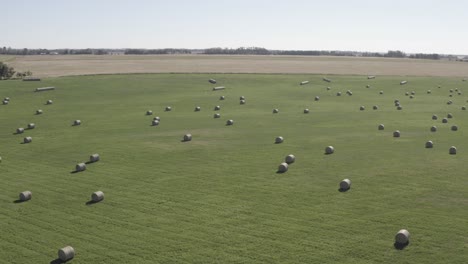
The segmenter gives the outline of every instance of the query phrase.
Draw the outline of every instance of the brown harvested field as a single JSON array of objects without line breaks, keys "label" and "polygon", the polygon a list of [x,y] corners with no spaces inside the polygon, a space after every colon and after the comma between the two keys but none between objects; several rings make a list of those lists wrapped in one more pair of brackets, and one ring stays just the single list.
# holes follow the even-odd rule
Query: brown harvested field
[{"label": "brown harvested field", "polygon": [[9,64],[19,71],[31,70],[35,76],[44,77],[51,77],[73,75],[126,73],[287,73],[328,74],[367,75],[436,76],[456,76],[463,77],[468,76],[468,63],[464,62],[405,59],[381,58],[340,57],[310,56],[240,56],[232,55],[228,56],[212,55],[125,55],[115,56],[103,55],[99,56],[89,55],[42,55],[38,56],[19,56],[14,59],[9,59]]}]

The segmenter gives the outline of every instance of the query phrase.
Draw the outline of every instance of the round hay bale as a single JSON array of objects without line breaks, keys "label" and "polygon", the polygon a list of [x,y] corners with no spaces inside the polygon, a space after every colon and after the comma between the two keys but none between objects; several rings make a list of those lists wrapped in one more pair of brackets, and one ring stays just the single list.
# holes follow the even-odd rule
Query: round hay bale
[{"label": "round hay bale", "polygon": [[214,110],[217,111],[221,109],[222,108],[218,105],[214,107]]},{"label": "round hay bale", "polygon": [[167,111],[167,112],[172,110],[172,107],[170,106],[166,106],[165,111]]},{"label": "round hay bale", "polygon": [[381,91],[378,93],[382,95],[382,94],[385,92]]},{"label": "round hay bale", "polygon": [[279,109],[273,109],[273,113],[279,113]]},{"label": "round hay bale", "polygon": [[320,97],[319,96],[315,96],[314,100],[317,101],[321,100],[320,99]]},{"label": "round hay bale", "polygon": [[201,109],[201,107],[200,106],[196,106],[194,110],[196,112],[200,111]]},{"label": "round hay bale", "polygon": [[453,89],[450,89],[449,92],[452,93],[454,92]]},{"label": "round hay bale", "polygon": [[412,90],[411,95],[415,95],[415,91],[413,91]]},{"label": "round hay bale", "polygon": [[373,110],[378,110],[378,106],[376,105],[374,105],[373,108]]},{"label": "round hay bale", "polygon": [[153,120],[152,122],[152,126],[158,126],[160,122],[159,120]]},{"label": "round hay bale", "polygon": [[458,92],[458,95],[462,95],[462,93],[460,92]]},{"label": "round hay bale", "polygon": [[310,110],[306,108],[306,110],[305,108],[303,112],[305,113],[303,114],[307,114],[311,111]]},{"label": "round hay bale", "polygon": [[331,87],[328,87],[325,89],[330,90],[331,90]]},{"label": "round hay bale", "polygon": [[74,248],[70,246],[66,246],[66,247],[59,249],[58,253],[58,257],[62,262],[66,262],[74,258],[75,254],[75,252]]},{"label": "round hay bale", "polygon": [[73,123],[74,126],[77,126],[81,125],[81,120],[75,120]]},{"label": "round hay bale", "polygon": [[430,140],[426,142],[425,145],[426,148],[433,148],[433,141],[430,141]]},{"label": "round hay bale", "polygon": [[458,130],[458,126],[457,125],[453,125],[452,127],[451,125],[451,130],[453,131],[457,131]]},{"label": "round hay bale", "polygon": [[32,141],[32,137],[25,137],[23,140],[24,143],[31,143]]},{"label": "round hay bale", "polygon": [[20,134],[24,133],[24,128],[17,128],[16,130],[16,134]]},{"label": "round hay bale", "polygon": [[283,143],[284,139],[282,136],[278,136],[277,138],[276,136],[275,142],[276,144]]},{"label": "round hay bale", "polygon": [[9,101],[3,100],[3,105],[5,105],[9,104]]},{"label": "round hay bale", "polygon": [[348,95],[351,96],[354,94],[351,92],[349,92]]},{"label": "round hay bale", "polygon": [[396,102],[395,105],[397,107],[401,105],[400,102]]},{"label": "round hay bale", "polygon": [[93,193],[92,192],[91,199],[94,202],[98,202],[103,200],[104,198],[104,193],[101,191],[97,191]]},{"label": "round hay bale", "polygon": [[243,105],[247,102],[244,100],[240,100],[240,104]]},{"label": "round hay bale", "polygon": [[27,201],[31,199],[32,197],[32,192],[30,191],[24,191],[20,193],[19,196],[19,200],[22,201]]},{"label": "round hay bale", "polygon": [[337,92],[336,96],[341,96],[341,92]]},{"label": "round hay bale", "polygon": [[415,97],[412,95],[408,98],[413,99]]},{"label": "round hay bale", "polygon": [[427,94],[431,94],[431,90],[427,90]]},{"label": "round hay bale", "polygon": [[437,131],[437,127],[436,126],[432,126],[430,129],[431,132],[436,132]]},{"label": "round hay bale", "polygon": [[362,111],[366,110],[365,109],[365,106],[360,106],[359,110],[360,109]]},{"label": "round hay bale", "polygon": [[409,242],[410,234],[406,229],[402,229],[400,230],[399,230],[395,237],[395,243],[400,244],[407,244]]},{"label": "round hay bale", "polygon": [[325,153],[328,154],[333,154],[334,152],[334,147],[332,146],[327,146],[325,149]]},{"label": "round hay bale", "polygon": [[453,118],[453,115],[450,113],[448,113],[447,116],[447,118]]},{"label": "round hay bale", "polygon": [[192,139],[192,135],[190,134],[185,134],[183,138],[183,141],[187,142],[185,141],[191,141]]},{"label": "round hay bale", "polygon": [[295,162],[295,156],[292,154],[290,154],[285,157],[285,161],[287,164],[291,164]]},{"label": "round hay bale", "polygon": [[457,148],[455,146],[451,146],[449,150],[449,154],[453,155],[457,154]]},{"label": "round hay bale", "polygon": [[218,113],[215,113],[214,116],[214,118],[219,118],[222,116]]},{"label": "round hay bale", "polygon": [[53,101],[52,100],[48,100],[47,99],[46,104],[49,105],[53,104]]},{"label": "round hay bale", "polygon": [[366,85],[366,88],[370,88],[370,85]]},{"label": "round hay bale", "polygon": [[153,111],[151,110],[147,110],[146,115],[152,115],[153,113]]},{"label": "round hay bale", "polygon": [[240,96],[240,99],[238,100],[245,100],[245,97],[244,96]]},{"label": "round hay bale", "polygon": [[379,124],[378,126],[378,130],[384,130],[384,124]]},{"label": "round hay bale", "polygon": [[225,96],[220,96],[219,100],[225,100]]},{"label": "round hay bale", "polygon": [[452,93],[451,95],[450,93],[449,97],[453,97]]},{"label": "round hay bale", "polygon": [[405,92],[405,96],[408,96],[409,94],[409,92]]},{"label": "round hay bale", "polygon": [[39,115],[43,113],[43,110],[39,109],[37,110],[36,111],[36,115]]},{"label": "round hay bale", "polygon": [[278,172],[283,173],[287,171],[288,169],[288,164],[284,162],[280,164],[278,168]]},{"label": "round hay bale", "polygon": [[35,124],[33,123],[29,123],[28,125],[28,129],[34,129],[35,128]]},{"label": "round hay bale", "polygon": [[393,137],[400,137],[401,135],[400,131],[398,130],[397,130],[393,132]]},{"label": "round hay bale", "polygon": [[78,172],[86,170],[86,164],[84,163],[80,163],[76,165],[75,170]]},{"label": "round hay bale", "polygon": [[5,97],[4,100],[5,101],[10,101],[10,98],[9,97]]},{"label": "round hay bale", "polygon": [[434,114],[433,116],[432,114],[432,120],[437,120],[438,118],[438,116]]},{"label": "round hay bale", "polygon": [[401,105],[399,105],[398,107],[397,105],[397,110],[402,110],[403,109]]},{"label": "round hay bale", "polygon": [[400,103],[401,102],[397,99],[394,100],[395,105],[396,103]]},{"label": "round hay bale", "polygon": [[227,121],[226,124],[229,125],[233,125],[234,123],[235,122],[231,119]]},{"label": "round hay bale", "polygon": [[349,89],[348,91],[347,89],[346,94],[351,95],[352,95],[352,93]]},{"label": "round hay bale", "polygon": [[346,190],[350,189],[351,185],[351,181],[349,179],[345,179],[341,181],[339,185],[340,186],[340,190]]},{"label": "round hay bale", "polygon": [[447,103],[447,105],[451,105],[453,103],[450,99]]},{"label": "round hay bale", "polygon": [[458,88],[455,88],[455,91],[458,91]]},{"label": "round hay bale", "polygon": [[442,123],[448,123],[448,119],[447,118],[443,118],[442,121]]},{"label": "round hay bale", "polygon": [[160,121],[160,117],[158,116],[154,117],[153,120],[155,120]]},{"label": "round hay bale", "polygon": [[466,110],[466,106],[462,106],[461,109],[462,110]]},{"label": "round hay bale", "polygon": [[99,154],[95,153],[95,154],[90,155],[89,161],[93,163],[99,161],[100,159],[100,158]]}]

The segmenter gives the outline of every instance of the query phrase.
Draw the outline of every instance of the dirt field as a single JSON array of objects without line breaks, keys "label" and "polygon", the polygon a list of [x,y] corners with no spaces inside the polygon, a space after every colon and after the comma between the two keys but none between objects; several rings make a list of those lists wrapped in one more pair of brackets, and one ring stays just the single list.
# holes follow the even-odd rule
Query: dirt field
[{"label": "dirt field", "polygon": [[113,56],[72,55],[66,56],[54,55],[46,56],[20,56],[9,60],[9,64],[19,71],[31,70],[38,77],[51,77],[73,75],[124,73],[167,73],[171,72],[178,73],[295,73],[330,74],[377,75],[439,76],[457,76],[464,77],[468,76],[468,63],[462,62],[402,59],[377,58],[335,57],[293,56],[228,56],[206,55],[161,55],[135,56],[131,55]]}]

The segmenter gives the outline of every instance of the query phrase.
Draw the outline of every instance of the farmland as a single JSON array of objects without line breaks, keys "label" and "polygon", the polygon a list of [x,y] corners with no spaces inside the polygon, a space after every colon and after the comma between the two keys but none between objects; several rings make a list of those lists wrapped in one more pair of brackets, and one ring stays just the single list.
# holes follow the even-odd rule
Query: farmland
[{"label": "farmland", "polygon": [[[0,260],[6,263],[53,263],[61,246],[72,245],[77,252],[71,263],[464,263],[468,258],[468,185],[466,179],[468,156],[468,112],[460,109],[467,104],[468,83],[455,76],[463,76],[467,69],[456,63],[441,72],[439,62],[421,62],[426,68],[415,68],[407,75],[430,75],[436,71],[447,77],[401,77],[377,75],[405,75],[409,68],[391,67],[379,73],[379,62],[364,65],[378,77],[370,81],[364,75],[330,75],[331,83],[322,82],[322,75],[298,74],[300,66],[311,63],[308,58],[276,68],[262,68],[272,58],[258,59],[258,64],[249,66],[244,59],[235,67],[221,59],[218,65],[210,63],[209,69],[198,59],[187,67],[185,56],[175,56],[162,63],[170,73],[176,65],[180,71],[249,72],[251,66],[268,71],[296,74],[131,74],[47,78],[40,82],[0,81],[0,97],[11,97],[9,105],[0,105],[0,182],[0,235]],[[89,69],[77,63],[63,70],[69,60],[51,56],[52,64],[27,57],[14,60],[12,65],[20,70],[27,70],[25,62],[35,74],[46,76],[86,74]],[[91,71],[124,73],[118,67],[134,72],[159,71],[153,60],[141,61],[146,68],[130,60],[110,69],[98,62]],[[394,249],[394,234],[403,227],[411,232],[410,244],[402,250]],[[87,160],[92,153],[100,153],[101,161],[89,165],[85,172],[73,173],[76,164]],[[288,154],[295,154],[296,160],[285,173],[276,173],[278,166]],[[362,74],[365,69],[348,68],[341,58],[342,67],[333,73]],[[92,193],[99,190],[105,192],[105,200],[95,204],[87,204]],[[346,178],[353,182],[348,192],[338,192],[339,182]],[[31,201],[17,203],[19,191],[32,191]],[[208,78],[215,78],[227,90],[213,91]],[[16,128],[25,126],[34,122],[37,127],[15,136]],[[55,91],[33,92],[36,87],[56,86]],[[193,134],[192,142],[180,142],[185,133]],[[324,155],[325,146],[333,145],[336,153]],[[150,126],[154,116],[162,118],[159,126]],[[457,146],[458,155],[449,155],[449,146]],[[449,113],[454,114],[446,125],[440,120]],[[396,110],[394,99],[400,99],[403,110]],[[331,59],[327,59],[328,66],[316,68],[328,73]],[[394,130],[401,130],[401,138],[391,137]],[[435,142],[432,149],[424,148],[427,140]],[[284,137],[284,143],[274,144],[276,136]],[[32,143],[21,144],[26,136],[32,136]],[[404,94],[413,90],[415,94],[413,100]],[[239,96],[245,96],[246,105],[239,104]],[[81,126],[71,126],[76,119],[82,120]],[[235,120],[234,126],[226,126],[227,119]],[[86,56],[82,56],[83,64],[90,65]],[[221,118],[213,119],[213,113],[221,113]],[[437,125],[437,132],[429,131],[432,125]],[[379,124],[385,124],[385,130],[376,129]],[[43,109],[43,114],[35,115],[37,109]],[[431,120],[433,113],[439,116],[438,120]],[[217,104],[222,108],[218,111],[212,111]],[[164,111],[166,106],[171,106],[173,111]],[[309,114],[302,113],[305,108],[311,109]],[[449,130],[456,123],[458,131]],[[54,104],[44,105],[49,98]],[[405,85],[399,84],[403,79],[409,82]],[[193,111],[199,105],[202,111]]]}]

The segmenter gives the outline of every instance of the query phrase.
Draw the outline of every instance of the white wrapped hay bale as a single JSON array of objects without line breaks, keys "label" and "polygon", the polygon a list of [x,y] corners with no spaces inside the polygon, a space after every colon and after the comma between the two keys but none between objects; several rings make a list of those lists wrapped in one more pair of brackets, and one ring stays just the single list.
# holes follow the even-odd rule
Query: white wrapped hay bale
[{"label": "white wrapped hay bale", "polygon": [[226,124],[229,125],[233,125],[234,124],[234,120],[231,119],[227,121]]},{"label": "white wrapped hay bale", "polygon": [[243,105],[247,102],[244,100],[240,100],[240,104]]},{"label": "white wrapped hay bale", "polygon": [[221,109],[222,108],[218,105],[214,107],[215,112],[216,111]]},{"label": "white wrapped hay bale", "polygon": [[36,115],[39,115],[43,113],[43,110],[39,109],[37,110],[36,111]]},{"label": "white wrapped hay bale", "polygon": [[273,109],[273,113],[279,113],[279,109]]},{"label": "white wrapped hay bale", "polygon": [[303,113],[304,111],[304,114],[307,114],[311,111],[308,109],[304,109]]},{"label": "white wrapped hay bale", "polygon": [[304,85],[309,83],[309,81],[303,81],[300,83],[300,85]]},{"label": "white wrapped hay bale", "polygon": [[281,136],[279,136],[275,138],[275,142],[276,144],[283,143],[284,142],[284,138]]},{"label": "white wrapped hay bale", "polygon": [[22,201],[27,201],[31,199],[32,197],[32,192],[30,191],[24,191],[20,193],[19,196],[19,200]]},{"label": "white wrapped hay bale", "polygon": [[379,124],[378,126],[378,130],[384,130],[384,124]]},{"label": "white wrapped hay bale", "polygon": [[407,244],[409,242],[410,234],[406,229],[402,229],[400,230],[399,230],[395,237],[395,242],[398,244]]},{"label": "white wrapped hay bale", "polygon": [[426,142],[425,145],[426,148],[433,148],[433,141],[430,141],[430,140]]},{"label": "white wrapped hay bale", "polygon": [[373,75],[366,77],[369,79],[375,79],[375,76],[371,76]]},{"label": "white wrapped hay bale", "polygon": [[449,154],[453,155],[457,154],[457,148],[455,146],[451,146],[449,149]]},{"label": "white wrapped hay bale", "polygon": [[437,127],[436,126],[432,126],[430,129],[431,132],[436,132],[437,131]]},{"label": "white wrapped hay bale", "polygon": [[451,128],[452,131],[457,131],[458,130],[458,126],[457,125],[453,125]]},{"label": "white wrapped hay bale", "polygon": [[3,100],[3,105],[5,105],[9,104],[9,101]]},{"label": "white wrapped hay bale", "polygon": [[393,137],[400,137],[401,135],[400,131],[398,130],[397,130],[393,132]]},{"label": "white wrapped hay bale", "polygon": [[99,154],[95,153],[95,154],[90,155],[89,161],[93,163],[99,161],[100,159],[100,158]]},{"label": "white wrapped hay bale", "polygon": [[86,169],[86,164],[84,163],[80,163],[76,165],[75,170],[78,172],[87,170]]},{"label": "white wrapped hay bale", "polygon": [[172,107],[170,106],[166,106],[165,111],[171,111],[172,109]]},{"label": "white wrapped hay bale", "polygon": [[402,81],[401,80],[400,85],[404,85],[407,84],[407,81]]},{"label": "white wrapped hay bale", "polygon": [[34,129],[35,128],[35,124],[33,123],[29,123],[28,125],[28,129]]},{"label": "white wrapped hay bale", "polygon": [[101,191],[97,191],[93,193],[92,192],[91,199],[92,201],[96,203],[97,202],[102,201],[104,198],[104,193]]},{"label": "white wrapped hay bale", "polygon": [[214,116],[214,118],[219,118],[222,116],[218,113],[215,113]]},{"label": "white wrapped hay bale", "polygon": [[224,90],[226,88],[223,86],[217,86],[219,87],[215,87],[214,86],[213,91],[221,90]]},{"label": "white wrapped hay bale", "polygon": [[24,128],[17,128],[16,130],[16,134],[20,134],[24,133]]},{"label": "white wrapped hay bale", "polygon": [[239,100],[245,100],[245,97],[244,96],[240,96]]},{"label": "white wrapped hay bale", "polygon": [[200,106],[196,106],[194,110],[196,112],[200,111],[201,109],[201,107]]},{"label": "white wrapped hay bale", "polygon": [[285,157],[285,161],[287,164],[291,164],[295,162],[295,156],[292,154],[290,154]]},{"label": "white wrapped hay bale", "polygon": [[73,125],[73,126],[77,126],[81,125],[81,120],[74,120]]},{"label": "white wrapped hay bale", "polygon": [[345,179],[341,181],[339,185],[340,186],[340,190],[346,190],[350,189],[351,185],[351,181],[349,179]]},{"label": "white wrapped hay bale", "polygon": [[278,172],[283,173],[287,171],[288,169],[288,164],[284,162],[280,164],[278,168]]},{"label": "white wrapped hay bale", "polygon": [[159,120],[152,120],[152,126],[158,126],[160,122]]},{"label": "white wrapped hay bale", "polygon": [[158,116],[154,117],[153,120],[155,120],[160,121],[160,117]]},{"label": "white wrapped hay bale", "polygon": [[47,99],[46,104],[49,105],[53,104],[53,101],[52,100],[48,100]]},{"label": "white wrapped hay bale", "polygon": [[332,146],[327,146],[325,149],[325,153],[328,154],[333,154],[334,152],[334,147]]},{"label": "white wrapped hay bale", "polygon": [[4,100],[5,101],[10,101],[10,98],[9,97],[5,97]]},{"label": "white wrapped hay bale", "polygon": [[147,110],[146,115],[152,115],[153,113],[153,111],[151,110]]},{"label": "white wrapped hay bale", "polygon": [[25,137],[23,140],[24,143],[31,143],[32,141],[32,137]]},{"label": "white wrapped hay bale", "polygon": [[70,246],[66,246],[66,247],[59,249],[58,253],[58,257],[62,262],[66,262],[74,258],[75,254],[75,252],[74,248]]},{"label": "white wrapped hay bale", "polygon": [[192,139],[192,135],[190,134],[185,134],[183,138],[183,141],[188,142],[186,141],[191,141]]}]

